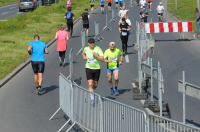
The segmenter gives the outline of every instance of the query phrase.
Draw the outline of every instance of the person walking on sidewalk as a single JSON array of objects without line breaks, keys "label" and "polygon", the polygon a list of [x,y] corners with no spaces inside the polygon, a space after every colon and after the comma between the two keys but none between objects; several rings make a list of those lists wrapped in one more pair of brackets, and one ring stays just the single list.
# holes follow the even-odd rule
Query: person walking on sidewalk
[{"label": "person walking on sidewalk", "polygon": [[126,53],[127,55],[127,50],[128,42],[129,32],[131,29],[131,25],[127,22],[125,17],[123,17],[119,22],[119,28],[120,36],[122,44],[122,48],[124,56]]},{"label": "person walking on sidewalk", "polygon": [[29,54],[31,55],[31,63],[34,74],[34,81],[38,96],[39,95],[41,94],[43,78],[43,75],[45,67],[45,54],[48,54],[48,52],[46,44],[44,42],[40,41],[40,39],[39,35],[34,35],[34,41],[29,43],[28,45],[28,49],[27,49]]},{"label": "person walking on sidewalk", "polygon": [[65,64],[65,55],[67,48],[67,42],[69,38],[68,36],[68,32],[66,30],[65,32],[65,27],[62,25],[60,25],[60,29],[56,32],[55,38],[57,41],[57,51],[59,54],[60,66],[64,66]]},{"label": "person walking on sidewalk", "polygon": [[86,10],[82,13],[81,18],[82,16],[83,29],[86,33],[86,36],[90,35],[89,34],[89,16],[88,9],[84,9]]},{"label": "person walking on sidewalk", "polygon": [[93,38],[89,38],[88,41],[88,46],[84,48],[82,55],[83,58],[86,62],[85,68],[86,72],[87,83],[88,85],[88,89],[90,93],[91,100],[93,101],[94,99],[94,94],[93,94],[95,89],[97,88],[100,75],[100,61],[103,61],[103,52],[101,48],[95,44],[95,40]]},{"label": "person walking on sidewalk", "polygon": [[196,8],[195,11],[196,19],[197,33],[197,38],[200,38],[200,12],[198,8]]},{"label": "person walking on sidewalk", "polygon": [[[111,89],[111,95],[117,95],[115,96],[119,95],[118,87],[119,77],[119,64],[120,66],[123,62],[123,60],[122,51],[120,49],[116,48],[116,46],[115,42],[111,42],[109,43],[109,47],[104,53],[104,60],[107,64],[107,75],[109,86]],[[115,82],[114,84],[114,88],[113,86],[112,77],[114,77]]]},{"label": "person walking on sidewalk", "polygon": [[70,34],[70,37],[68,38],[72,37],[73,31],[73,23],[74,15],[71,10],[70,8],[66,13],[65,16],[66,21],[67,25],[67,29]]}]

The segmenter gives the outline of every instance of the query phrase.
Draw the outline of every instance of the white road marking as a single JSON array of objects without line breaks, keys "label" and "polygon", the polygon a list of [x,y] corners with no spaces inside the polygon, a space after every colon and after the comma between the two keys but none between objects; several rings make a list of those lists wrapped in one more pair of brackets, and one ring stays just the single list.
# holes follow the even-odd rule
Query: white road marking
[{"label": "white road marking", "polygon": [[10,12],[5,12],[1,13],[1,15],[5,15],[9,13]]},{"label": "white road marking", "polygon": [[129,59],[128,55],[125,55],[126,64],[127,63],[129,63]]}]

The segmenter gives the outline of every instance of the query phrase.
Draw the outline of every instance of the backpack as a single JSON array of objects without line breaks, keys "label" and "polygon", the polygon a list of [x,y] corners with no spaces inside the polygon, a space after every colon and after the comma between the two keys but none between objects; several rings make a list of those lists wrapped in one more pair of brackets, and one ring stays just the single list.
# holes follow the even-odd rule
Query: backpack
[{"label": "backpack", "polygon": [[66,17],[66,19],[72,19],[72,13],[71,12],[67,12]]}]

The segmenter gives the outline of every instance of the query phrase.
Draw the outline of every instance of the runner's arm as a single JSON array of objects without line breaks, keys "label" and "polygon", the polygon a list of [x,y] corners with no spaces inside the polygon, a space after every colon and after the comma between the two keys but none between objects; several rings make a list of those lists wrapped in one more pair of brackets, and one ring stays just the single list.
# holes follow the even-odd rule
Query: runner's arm
[{"label": "runner's arm", "polygon": [[97,54],[98,53],[93,52],[93,55],[95,59],[102,61],[104,61],[104,58],[102,54],[102,56]]},{"label": "runner's arm", "polygon": [[82,54],[83,59],[86,60],[88,59],[84,51]]},{"label": "runner's arm", "polygon": [[32,53],[32,47],[30,46],[28,46],[27,50],[30,56]]},{"label": "runner's arm", "polygon": [[49,53],[46,47],[44,51],[46,55],[47,54]]}]

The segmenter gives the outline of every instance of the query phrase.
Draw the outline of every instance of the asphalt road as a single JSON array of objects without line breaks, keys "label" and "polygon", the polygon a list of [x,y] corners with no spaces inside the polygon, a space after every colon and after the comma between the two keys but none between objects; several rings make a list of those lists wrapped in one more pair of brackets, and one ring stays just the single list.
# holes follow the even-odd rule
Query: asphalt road
[{"label": "asphalt road", "polygon": [[[41,96],[36,96],[33,81],[33,73],[30,65],[29,65],[5,85],[0,90],[0,130],[3,132],[9,132],[13,131],[18,132],[54,132],[66,121],[61,111],[53,121],[47,121],[51,115],[58,107],[58,77],[60,72],[67,76],[69,74],[68,69],[69,69],[68,65],[64,67],[59,67],[58,56],[55,50],[55,43],[49,49],[50,53],[47,57],[46,67],[44,77],[44,82],[43,86],[46,91],[46,93]],[[198,63],[199,55],[199,47],[196,42],[184,42],[172,41],[177,39],[177,34],[165,34],[161,35],[155,35],[155,38],[161,41],[157,41],[155,51],[154,60],[160,60],[165,82],[165,89],[164,100],[168,102],[171,110],[172,118],[179,120],[181,120],[181,115],[182,111],[181,106],[181,95],[177,91],[177,80],[181,79],[181,70],[186,70],[186,79],[197,84],[199,83],[198,73],[199,61]],[[129,10],[129,15],[133,25],[133,29],[129,41],[128,55],[129,61],[124,63],[120,68],[120,85],[119,83],[120,95],[117,97],[110,97],[109,94],[110,93],[106,78],[106,65],[102,62],[102,69],[99,86],[96,91],[102,95],[130,105],[138,108],[143,109],[139,101],[132,100],[132,83],[137,77],[137,56],[135,53],[133,45],[135,42],[135,21],[139,20],[138,11],[138,7],[135,6]],[[81,22],[79,21],[74,28],[74,37],[69,42],[69,49],[73,47],[74,53],[74,58],[76,63],[74,63],[74,79],[81,79],[81,85],[86,86],[86,80],[84,68],[84,62],[80,56],[75,55],[81,47],[80,33],[82,28]],[[117,29],[117,22],[110,24],[111,30],[103,33],[104,40],[96,43],[104,50],[108,47],[108,42],[113,41],[117,42],[117,46],[121,48],[121,43]],[[198,100],[191,98],[187,98],[187,119],[194,120],[195,122],[199,122],[200,116],[197,112],[198,112],[200,106]],[[100,23],[100,27],[103,28],[105,24],[105,15],[99,13],[99,9],[93,14],[91,16],[90,23],[90,35],[94,35],[94,20]]]},{"label": "asphalt road", "polygon": [[10,18],[12,18],[19,14],[23,14],[20,12],[18,12],[19,8],[18,10],[18,5],[16,4],[12,4],[14,5],[3,6],[5,7],[0,7],[0,21],[5,21]]}]

